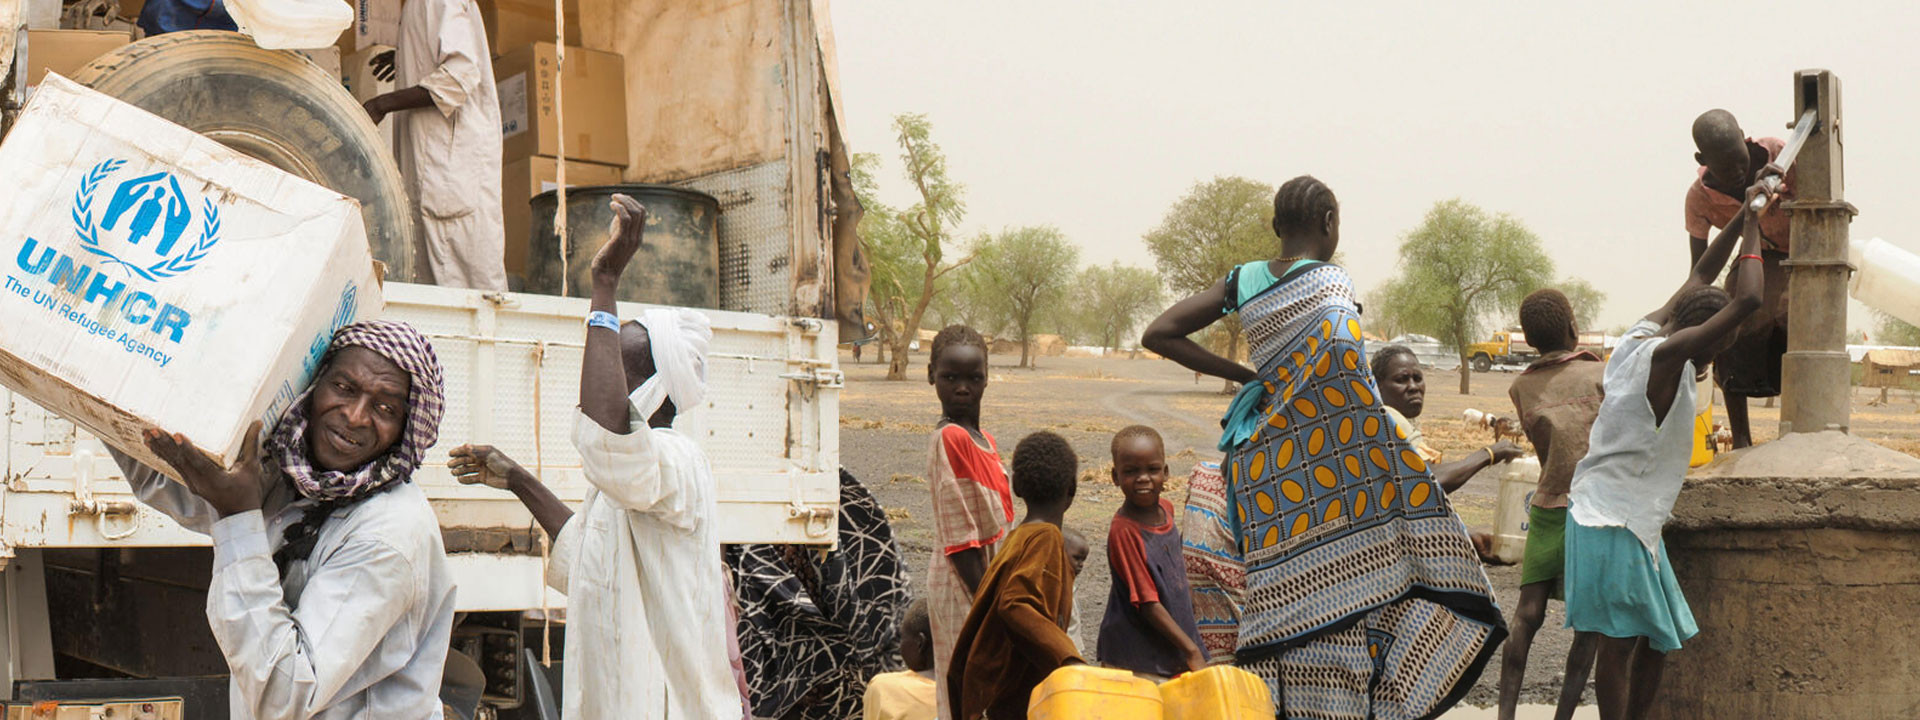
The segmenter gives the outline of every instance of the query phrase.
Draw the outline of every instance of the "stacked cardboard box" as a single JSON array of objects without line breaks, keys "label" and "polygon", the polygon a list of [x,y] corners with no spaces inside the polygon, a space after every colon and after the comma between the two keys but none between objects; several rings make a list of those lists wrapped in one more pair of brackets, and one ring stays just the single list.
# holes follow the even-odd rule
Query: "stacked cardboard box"
[{"label": "stacked cardboard box", "polygon": [[63,30],[28,30],[27,38],[26,88],[29,92],[42,81],[49,71],[68,77],[98,57],[130,43],[131,33],[116,31]]},{"label": "stacked cardboard box", "polygon": [[[394,48],[381,45],[372,45],[345,57],[343,61],[343,83],[355,99],[363,103],[371,98],[395,90],[395,83],[390,80],[381,80],[374,76],[372,62],[374,57]],[[395,135],[395,121],[389,116],[378,125],[382,138],[386,141],[389,151],[393,150]]]},{"label": "stacked cardboard box", "polygon": [[501,111],[505,163],[534,156],[561,157],[560,137],[555,99],[555,78],[563,84],[567,159],[623,167],[628,164],[628,148],[624,61],[618,54],[568,47],[564,67],[557,59],[557,47],[543,41],[517,49],[495,60],[494,69]]},{"label": "stacked cardboard box", "polygon": [[[479,0],[478,5],[491,52],[495,58],[532,43],[554,42],[556,38],[554,3],[550,0]],[[581,27],[578,0],[566,0],[563,8],[566,30],[565,44],[570,47],[581,45]]]},{"label": "stacked cardboard box", "polygon": [[350,56],[371,46],[380,45],[391,47],[399,45],[401,15],[405,0],[346,0],[354,7],[355,21],[343,34],[337,45],[342,57]]}]

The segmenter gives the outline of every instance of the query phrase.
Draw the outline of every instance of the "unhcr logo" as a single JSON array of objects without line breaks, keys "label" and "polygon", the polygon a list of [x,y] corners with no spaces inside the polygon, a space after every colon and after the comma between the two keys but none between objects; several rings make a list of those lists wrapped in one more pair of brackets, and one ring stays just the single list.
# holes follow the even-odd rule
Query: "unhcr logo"
[{"label": "unhcr logo", "polygon": [[[98,187],[125,164],[124,160],[109,159],[95,166],[82,180],[71,214],[84,250],[103,259],[107,264],[151,282],[189,272],[218,243],[220,226],[218,210],[210,198],[202,201],[199,241],[184,245],[179,241],[193,223],[194,208],[173,174],[162,171],[122,181],[114,190],[97,227],[92,210]],[[102,248],[102,235],[117,240],[118,253]]]},{"label": "unhcr logo", "polygon": [[126,165],[126,160],[108,159],[96,165],[83,177],[73,199],[70,215],[82,254],[72,255],[27,236],[16,256],[16,266],[27,275],[52,287],[31,291],[25,282],[7,275],[5,288],[85,329],[89,334],[108,336],[133,353],[149,357],[164,366],[166,354],[126,331],[118,331],[119,320],[177,344],[193,320],[186,310],[157,298],[151,285],[192,271],[219,244],[221,227],[219,208],[210,200],[189,197],[176,176],[163,170],[114,182],[114,175]]}]

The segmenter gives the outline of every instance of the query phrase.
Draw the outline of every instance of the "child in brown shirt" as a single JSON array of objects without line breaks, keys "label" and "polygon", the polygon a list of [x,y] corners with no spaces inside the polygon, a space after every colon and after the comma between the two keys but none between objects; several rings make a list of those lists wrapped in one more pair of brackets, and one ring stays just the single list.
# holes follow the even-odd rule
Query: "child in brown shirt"
[{"label": "child in brown shirt", "polygon": [[948,680],[949,704],[957,720],[1024,720],[1031,691],[1058,667],[1085,662],[1062,626],[1072,607],[1073,573],[1060,526],[1076,492],[1077,459],[1070,445],[1058,435],[1043,431],[1023,438],[1015,448],[1011,487],[1029,508],[1021,524],[1008,534],[986,571],[955,646]]},{"label": "child in brown shirt", "polygon": [[[1560,581],[1565,568],[1564,539],[1569,487],[1576,465],[1587,454],[1589,433],[1601,406],[1605,362],[1592,352],[1579,350],[1573,309],[1564,294],[1552,288],[1535,291],[1523,301],[1519,313],[1527,341],[1543,354],[1510,385],[1509,393],[1521,423],[1541,462],[1541,475],[1529,507],[1528,534],[1522,568],[1520,597],[1511,625],[1511,635],[1504,650],[1499,699],[1501,718],[1513,717],[1533,636],[1543,621],[1547,599],[1560,597]],[[1597,645],[1592,633],[1577,633],[1569,652],[1560,703],[1564,715],[1580,702]]]}]

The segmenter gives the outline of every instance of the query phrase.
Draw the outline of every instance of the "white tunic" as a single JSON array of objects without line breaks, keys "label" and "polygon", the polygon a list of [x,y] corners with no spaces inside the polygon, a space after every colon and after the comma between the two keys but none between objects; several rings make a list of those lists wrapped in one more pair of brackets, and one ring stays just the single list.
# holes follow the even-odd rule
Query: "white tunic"
[{"label": "white tunic", "polygon": [[591,487],[584,503],[556,538],[547,582],[568,595],[564,716],[572,720],[627,718],[740,718],[744,708],[728,657],[728,636],[736,630],[729,620],[721,551],[713,519],[717,507],[714,479],[707,457],[692,439],[672,429],[654,429],[636,421],[627,435],[612,434],[583,414],[576,417],[574,441]]},{"label": "white tunic", "polygon": [[1656,556],[1661,534],[1682,485],[1691,459],[1697,388],[1692,360],[1686,361],[1679,376],[1676,392],[1663,424],[1657,424],[1646,395],[1654,350],[1668,338],[1656,335],[1660,325],[1644,319],[1629,329],[1609,360],[1603,381],[1605,395],[1590,433],[1588,454],[1577,464],[1571,483],[1569,500],[1571,517],[1585,527],[1626,527]]},{"label": "white tunic", "polygon": [[411,481],[335,512],[321,528],[309,561],[293,563],[283,583],[271,555],[312,502],[298,497],[287,480],[275,472],[267,473],[269,514],[253,510],[221,519],[210,505],[179,484],[117,452],[113,455],[142,502],[172,517],[187,529],[212,535],[214,556],[207,610],[209,623],[231,671],[230,715],[237,720],[387,718],[416,720],[443,716],[438,693],[449,645],[455,604],[451,572],[447,566],[438,523],[423,491]]},{"label": "white tunic", "polygon": [[416,204],[418,229],[433,282],[440,285],[506,291],[502,206],[502,130],[491,57],[480,15],[472,0],[414,0],[403,5],[400,44],[395,53],[396,88],[424,87],[432,97],[434,106],[396,113],[396,158]]}]

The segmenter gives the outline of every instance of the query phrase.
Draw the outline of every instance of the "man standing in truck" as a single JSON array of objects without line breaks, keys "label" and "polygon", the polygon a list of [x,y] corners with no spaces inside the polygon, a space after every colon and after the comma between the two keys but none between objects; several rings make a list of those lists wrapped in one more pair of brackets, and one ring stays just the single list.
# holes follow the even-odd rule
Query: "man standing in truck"
[{"label": "man standing in truck", "polygon": [[694,439],[672,428],[678,413],[699,407],[707,388],[706,361],[712,330],[706,315],[686,309],[650,309],[639,320],[618,321],[614,296],[621,276],[642,242],[647,211],[629,196],[615,195],[611,237],[592,261],[592,292],[573,441],[591,487],[578,513],[572,513],[536,478],[491,446],[464,446],[453,451],[449,465],[461,483],[482,483],[515,492],[554,541],[549,585],[567,593],[569,605],[563,716],[570,718],[662,717],[653,710],[666,707],[671,718],[744,717],[746,709],[727,652],[735,629],[715,521],[717,490],[709,461]]},{"label": "man standing in truck", "polygon": [[[1761,237],[1760,264],[1764,286],[1762,308],[1748,316],[1732,346],[1713,361],[1713,374],[1725,397],[1729,426],[1736,449],[1752,445],[1746,404],[1749,397],[1774,397],[1780,393],[1783,357],[1786,351],[1786,275],[1783,264],[1790,252],[1790,221],[1780,203],[1792,199],[1791,174],[1786,175],[1788,182],[1758,217]],[[1714,228],[1724,228],[1738,216],[1747,189],[1765,173],[1779,173],[1772,163],[1786,144],[1778,137],[1748,138],[1730,112],[1716,108],[1697,117],[1691,130],[1697,149],[1698,175],[1685,196],[1685,226],[1690,239],[1691,262],[1697,264],[1707,246],[1707,237]],[[1753,266],[1737,264],[1727,277],[1730,288],[1736,274]]]},{"label": "man standing in truck", "polygon": [[335,333],[316,380],[277,423],[261,451],[259,422],[250,429],[233,470],[221,468],[183,437],[149,430],[145,444],[185,484],[175,483],[117,450],[112,454],[142,502],[174,518],[183,528],[212,535],[214,561],[207,602],[208,621],[231,671],[230,714],[235,720],[274,718],[431,718],[441,714],[440,688],[452,627],[455,594],[436,517],[423,490],[409,480],[437,436],[443,405],[442,367],[427,340],[405,322],[373,321],[348,325]]},{"label": "man standing in truck", "polygon": [[396,114],[395,154],[417,211],[416,228],[433,284],[503,292],[508,290],[504,266],[504,227],[502,203],[502,141],[500,113],[487,38],[474,0],[412,0],[403,6],[400,44],[395,51],[375,58],[377,77],[394,80],[397,90],[368,99],[364,105],[376,126],[387,114]]}]

